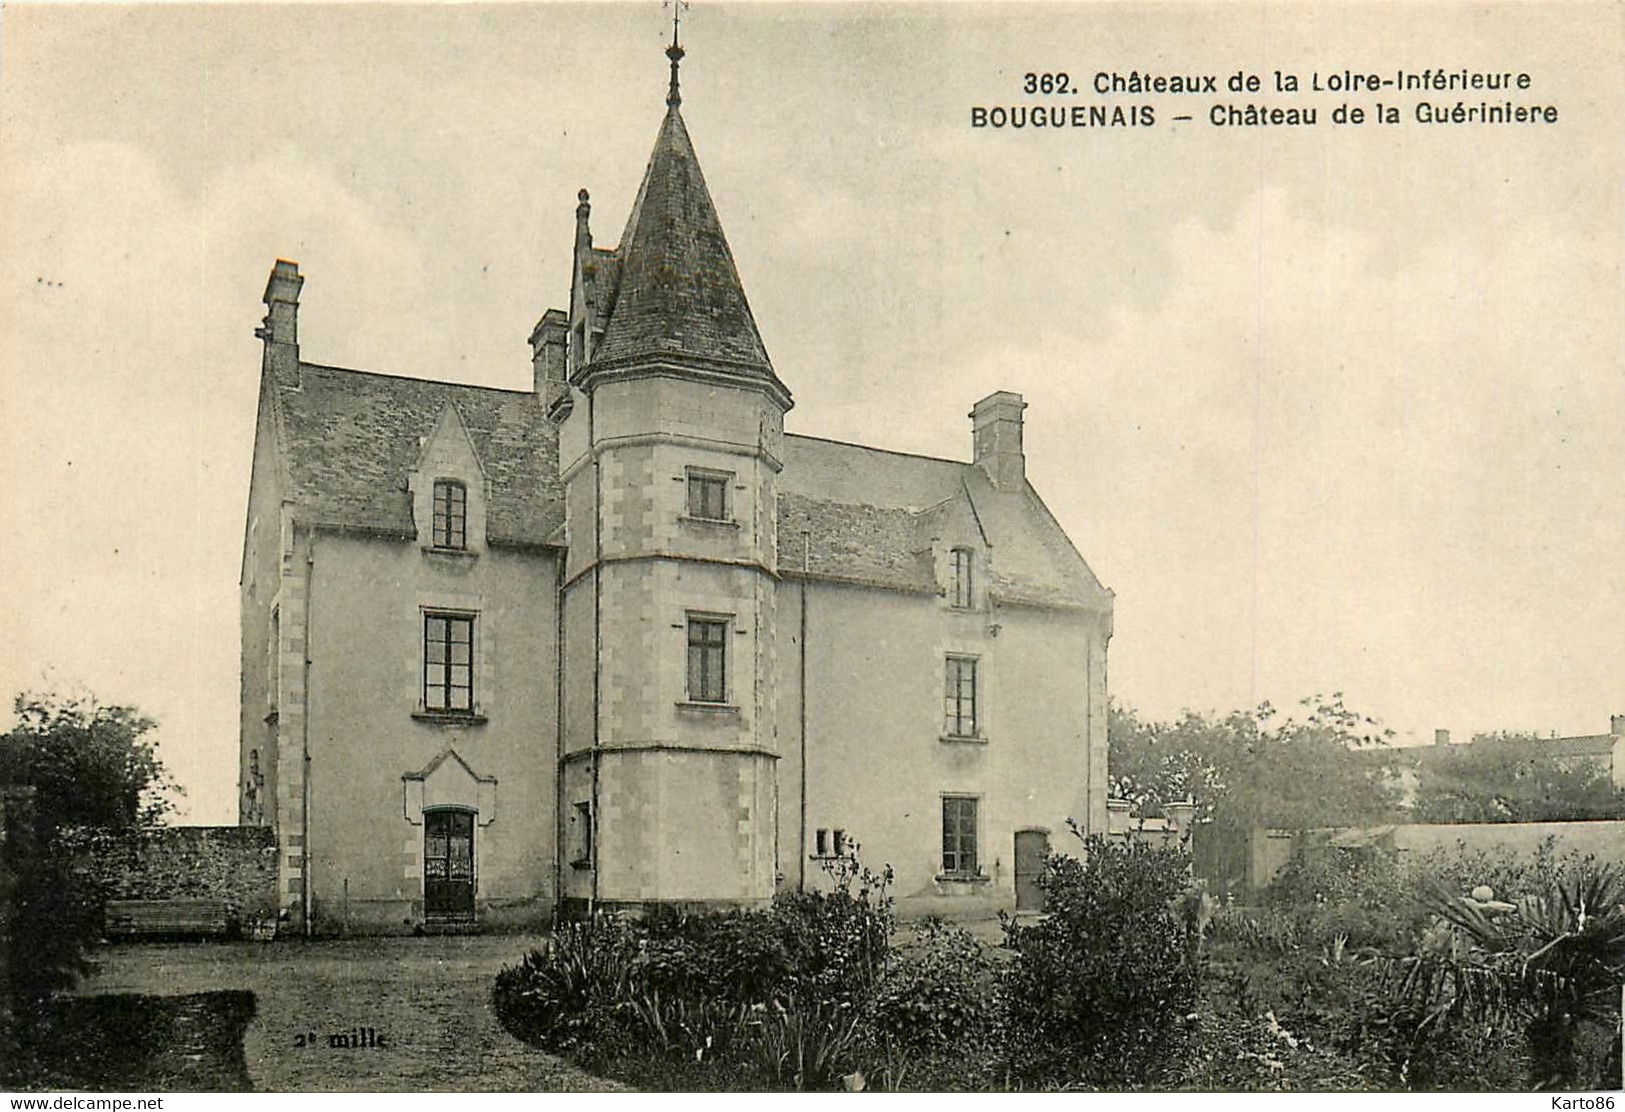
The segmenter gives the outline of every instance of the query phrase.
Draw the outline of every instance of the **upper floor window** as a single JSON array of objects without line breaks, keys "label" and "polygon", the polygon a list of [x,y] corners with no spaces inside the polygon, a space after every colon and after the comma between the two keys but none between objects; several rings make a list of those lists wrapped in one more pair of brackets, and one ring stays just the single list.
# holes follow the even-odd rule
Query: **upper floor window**
[{"label": "upper floor window", "polygon": [[466,548],[467,490],[463,483],[452,480],[435,480],[433,494],[433,543],[435,547],[461,549]]},{"label": "upper floor window", "polygon": [[954,548],[952,552],[952,579],[950,587],[950,597],[951,605],[956,608],[971,608],[973,603],[974,552],[968,548]]},{"label": "upper floor window", "polygon": [[726,637],[728,625],[727,620],[691,617],[688,620],[688,697],[691,702],[725,703],[726,699]]},{"label": "upper floor window", "polygon": [[474,711],[473,692],[473,646],[475,619],[469,615],[426,613],[424,637],[424,707],[427,711],[471,715]]},{"label": "upper floor window", "polygon": [[952,737],[977,737],[977,660],[973,658],[949,657],[946,662],[945,697],[945,733]]},{"label": "upper floor window", "polygon": [[280,607],[276,606],[271,609],[269,623],[267,649],[267,701],[268,711],[275,712],[279,710],[281,689],[281,646]]},{"label": "upper floor window", "polygon": [[687,473],[687,516],[704,520],[723,521],[730,520],[728,501],[728,490],[731,476],[723,473],[691,469]]}]

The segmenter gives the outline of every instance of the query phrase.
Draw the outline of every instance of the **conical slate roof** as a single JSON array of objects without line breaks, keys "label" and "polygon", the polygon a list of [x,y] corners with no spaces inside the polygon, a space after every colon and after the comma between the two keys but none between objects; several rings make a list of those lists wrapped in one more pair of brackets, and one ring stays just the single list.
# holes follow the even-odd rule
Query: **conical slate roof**
[{"label": "conical slate roof", "polygon": [[680,113],[675,103],[669,107],[617,252],[620,259],[619,283],[604,336],[593,353],[593,363],[622,362],[650,356],[689,357],[709,363],[747,364],[741,369],[773,377],[771,365],[753,318],[729,248]]}]

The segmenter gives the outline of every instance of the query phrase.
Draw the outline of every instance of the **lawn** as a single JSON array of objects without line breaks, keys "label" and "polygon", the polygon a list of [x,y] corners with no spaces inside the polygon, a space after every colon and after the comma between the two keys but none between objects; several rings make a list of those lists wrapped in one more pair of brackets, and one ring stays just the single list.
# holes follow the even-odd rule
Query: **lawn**
[{"label": "lawn", "polygon": [[[89,953],[96,970],[79,988],[80,997],[133,994],[170,997],[245,990],[254,994],[254,1013],[243,1036],[243,1057],[253,1089],[264,1091],[606,1091],[620,1088],[512,1037],[493,1018],[488,998],[496,971],[539,943],[535,937],[462,936],[297,942],[102,946]],[[139,1001],[127,1001],[112,1009],[140,1007]],[[175,1088],[185,1087],[185,1077],[175,1077]]]}]

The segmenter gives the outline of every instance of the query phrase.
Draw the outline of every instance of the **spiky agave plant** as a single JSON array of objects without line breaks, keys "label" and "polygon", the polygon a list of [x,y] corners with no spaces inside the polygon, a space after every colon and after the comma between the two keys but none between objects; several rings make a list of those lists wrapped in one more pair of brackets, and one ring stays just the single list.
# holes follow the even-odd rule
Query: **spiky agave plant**
[{"label": "spiky agave plant", "polygon": [[1511,910],[1498,913],[1435,885],[1424,894],[1426,908],[1438,917],[1437,925],[1425,935],[1417,953],[1397,963],[1396,991],[1401,1003],[1421,1014],[1414,1035],[1418,1041],[1455,1020],[1471,1020],[1493,1029],[1522,1022],[1539,1088],[1571,1085],[1576,1081],[1575,1038],[1581,1023],[1599,1023],[1612,1030],[1619,1024],[1620,985],[1625,979],[1625,875],[1616,865],[1594,866],[1589,863],[1552,885],[1547,894],[1522,896]]}]

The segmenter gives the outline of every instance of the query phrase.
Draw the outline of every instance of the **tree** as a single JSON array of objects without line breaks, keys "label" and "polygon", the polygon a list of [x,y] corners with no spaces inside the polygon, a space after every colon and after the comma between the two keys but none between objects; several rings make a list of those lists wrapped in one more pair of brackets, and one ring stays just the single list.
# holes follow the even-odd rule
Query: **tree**
[{"label": "tree", "polygon": [[172,796],[182,791],[169,777],[149,736],[156,723],[129,706],[102,706],[93,697],[24,693],[14,699],[17,724],[0,738],[0,785],[23,785],[33,788],[37,815],[44,834],[64,825],[121,828],[156,826],[174,807]]},{"label": "tree", "polygon": [[1420,755],[1420,779],[1415,806],[1415,819],[1426,822],[1522,822],[1625,818],[1625,792],[1613,784],[1608,769],[1588,759],[1543,752],[1544,739],[1528,734],[1476,734],[1471,745],[1427,750]]},{"label": "tree", "polygon": [[1392,735],[1374,719],[1349,710],[1338,692],[1329,699],[1317,696],[1301,700],[1301,714],[1284,717],[1270,704],[1213,718],[1188,710],[1172,723],[1144,722],[1131,710],[1113,705],[1109,721],[1109,766],[1114,794],[1132,801],[1141,814],[1154,813],[1164,804],[1187,797],[1197,803],[1197,815],[1237,828],[1264,826],[1298,829],[1376,821],[1392,816],[1398,797],[1378,768],[1358,754]]},{"label": "tree", "polygon": [[1438,919],[1414,955],[1396,964],[1395,994],[1418,1019],[1415,1039],[1430,1038],[1456,1024],[1473,1024],[1482,1029],[1522,1029],[1538,1088],[1608,1088],[1619,1078],[1618,1010],[1621,979],[1625,977],[1625,875],[1613,864],[1598,866],[1589,861],[1542,893],[1521,895],[1515,904],[1467,899],[1436,885],[1423,901]]},{"label": "tree", "polygon": [[102,706],[93,698],[24,693],[15,699],[16,725],[0,737],[0,791],[5,792],[4,872],[8,891],[4,908],[5,984],[0,986],[16,1006],[14,1015],[25,1024],[50,992],[72,985],[84,971],[83,948],[98,929],[96,899],[73,883],[71,865],[60,832],[69,825],[127,829],[154,826],[174,807],[170,796],[179,790],[165,770],[148,735],[156,724],[128,706]]},{"label": "tree", "polygon": [[1155,847],[1140,841],[1087,836],[1069,822],[1069,828],[1081,842],[1081,857],[1059,852],[1047,857],[1038,883],[1046,895],[1044,917],[1030,923],[1001,916],[1007,947],[1015,956],[999,973],[1015,1069],[1024,1082],[1044,1085],[1073,1080],[1116,1088],[1139,1081],[1179,1047],[1178,1017],[1189,1013],[1197,1000],[1202,958],[1180,900],[1190,883],[1190,858],[1181,851]]}]

